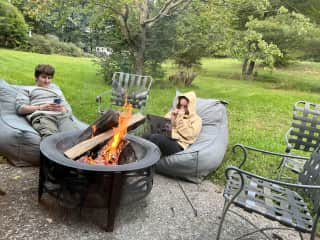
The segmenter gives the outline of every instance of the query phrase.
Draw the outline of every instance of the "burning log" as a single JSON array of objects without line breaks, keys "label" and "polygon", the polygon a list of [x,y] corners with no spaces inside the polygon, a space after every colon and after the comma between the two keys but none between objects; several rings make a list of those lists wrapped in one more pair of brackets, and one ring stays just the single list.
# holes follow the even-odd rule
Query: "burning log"
[{"label": "burning log", "polygon": [[118,165],[119,158],[122,151],[129,142],[124,140],[124,136],[126,135],[129,121],[131,119],[132,109],[132,105],[126,101],[119,115],[118,127],[113,128],[113,136],[102,149],[99,153],[97,158],[93,158],[91,153],[85,155],[85,156],[81,157],[80,161],[91,164],[106,165]]},{"label": "burning log", "polygon": [[[87,140],[81,142],[69,149],[64,152],[65,156],[66,156],[71,159],[75,159],[100,144],[107,140],[108,140],[113,137],[114,134],[113,129],[111,129],[107,131],[93,137]],[[145,116],[140,113],[137,113],[132,115],[129,121],[128,126],[128,130],[130,130],[134,129],[145,121]]]},{"label": "burning log", "polygon": [[76,142],[76,144],[95,136],[100,134],[112,128],[117,126],[118,124],[119,113],[113,110],[108,110],[98,119],[85,130],[81,133]]}]

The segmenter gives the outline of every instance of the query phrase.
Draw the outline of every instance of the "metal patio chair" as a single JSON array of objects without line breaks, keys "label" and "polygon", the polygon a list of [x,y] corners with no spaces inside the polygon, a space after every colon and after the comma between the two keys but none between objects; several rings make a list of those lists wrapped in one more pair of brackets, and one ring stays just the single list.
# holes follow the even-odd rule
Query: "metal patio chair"
[{"label": "metal patio chair", "polygon": [[[261,233],[265,239],[283,239],[277,234],[273,233],[272,237],[265,232],[277,229],[295,230],[299,232],[300,239],[303,239],[302,233],[311,233],[310,240],[315,239],[316,229],[320,214],[320,173],[319,169],[320,165],[320,153],[318,148],[312,154],[310,159],[305,162],[302,172],[299,175],[299,180],[296,184],[278,181],[265,178],[244,170],[239,167],[230,166],[224,171],[227,179],[223,195],[225,199],[222,215],[216,239],[220,239],[224,220],[228,211],[244,219],[250,225],[254,228],[251,232],[244,234],[236,239],[244,238],[256,233]],[[277,221],[287,227],[266,227],[260,228],[251,221],[238,212],[231,209],[232,206],[239,207],[250,213],[254,212],[272,220]],[[244,146],[237,144],[232,149],[239,148],[244,152]],[[308,210],[311,203],[313,211]],[[245,164],[245,158],[241,165]]]},{"label": "metal patio chair", "polygon": [[103,92],[96,97],[96,101],[98,104],[98,114],[103,114],[105,110],[103,104],[102,98],[105,96],[110,96],[110,109],[118,109],[124,105],[126,97],[127,97],[128,102],[132,104],[134,110],[138,111],[143,113],[144,109],[146,106],[149,95],[150,88],[153,80],[151,76],[146,76],[134,74],[119,72],[114,72],[112,79],[111,90],[106,90],[108,91]]},{"label": "metal patio chair", "polygon": [[[298,174],[302,171],[305,162],[308,158],[305,153],[311,154],[314,150],[320,143],[320,104],[317,104],[304,101],[299,101],[295,103],[293,110],[293,118],[292,123],[290,128],[287,132],[285,136],[287,146],[285,150],[285,154],[278,153],[249,146],[242,145],[244,148],[244,157],[247,157],[249,151],[253,151],[265,154],[281,157],[277,179],[279,180],[283,179],[292,180],[296,179],[292,176],[292,172]],[[302,155],[294,154],[292,153],[292,150],[297,150]]]}]

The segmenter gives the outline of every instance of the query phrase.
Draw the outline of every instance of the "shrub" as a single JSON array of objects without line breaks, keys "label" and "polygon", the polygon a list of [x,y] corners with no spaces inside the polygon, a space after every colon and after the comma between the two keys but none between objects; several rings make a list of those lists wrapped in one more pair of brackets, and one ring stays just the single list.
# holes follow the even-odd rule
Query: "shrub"
[{"label": "shrub", "polygon": [[49,41],[43,36],[42,35],[34,34],[30,37],[28,42],[28,46],[27,50],[38,53],[47,54],[52,54],[53,52],[53,48]]},{"label": "shrub", "polygon": [[16,7],[9,3],[8,2],[0,1],[0,45],[1,47],[12,48],[20,46],[21,44],[25,42],[27,34],[28,28],[27,24],[26,24],[23,16]]},{"label": "shrub", "polygon": [[130,55],[127,51],[126,51],[119,52],[114,52],[110,55],[102,55],[96,60],[96,63],[100,65],[100,68],[99,73],[103,75],[103,77],[106,82],[107,83],[111,83],[113,73],[116,72],[131,72],[133,68],[133,61],[130,56]]},{"label": "shrub", "polygon": [[73,56],[78,57],[83,55],[83,50],[78,47],[75,44],[71,43],[61,42],[57,36],[48,34],[46,35],[33,34],[32,37],[29,38],[28,43],[23,46],[22,49],[29,51],[45,54],[51,54],[53,53],[62,55]]}]

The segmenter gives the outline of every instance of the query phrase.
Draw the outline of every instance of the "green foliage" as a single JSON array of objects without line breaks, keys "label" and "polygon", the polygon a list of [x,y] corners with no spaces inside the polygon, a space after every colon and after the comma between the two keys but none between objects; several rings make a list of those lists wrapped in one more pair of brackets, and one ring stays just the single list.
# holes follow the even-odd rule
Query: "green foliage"
[{"label": "green foliage", "polygon": [[305,1],[297,0],[273,0],[272,3],[278,6],[284,6],[291,11],[297,12],[300,13],[309,18],[314,22],[318,24],[320,23],[320,14],[319,16],[320,8],[320,1],[316,0],[303,0]]},{"label": "green foliage", "polygon": [[253,19],[247,23],[247,27],[261,34],[264,41],[274,44],[278,47],[283,54],[278,56],[276,59],[278,65],[280,64],[282,65],[287,64],[290,60],[298,58],[298,51],[303,50],[305,40],[307,36],[311,36],[314,31],[314,26],[310,22],[310,20],[303,15],[293,12],[289,12],[285,7],[280,7],[276,15],[268,17],[262,20]]},{"label": "green foliage", "polygon": [[176,72],[168,78],[170,81],[176,84],[183,84],[187,86],[191,85],[197,74],[201,68],[201,64],[200,62],[201,58],[212,53],[212,51],[216,52],[219,48],[219,43],[224,41],[223,34],[219,26],[224,25],[225,19],[217,16],[217,14],[211,14],[220,9],[212,4],[199,2],[193,2],[184,14],[179,15],[176,22],[176,37],[172,57],[171,56],[178,68]]},{"label": "green foliage", "polygon": [[44,35],[45,34],[53,34],[57,36],[64,42],[72,42],[80,45],[84,41],[85,41],[88,34],[86,31],[88,26],[88,20],[89,16],[86,11],[83,1],[79,1],[70,0],[72,1],[54,0],[10,0],[23,14],[27,22],[30,26],[33,32]]},{"label": "green foliage", "polygon": [[[238,58],[238,59],[245,60],[243,67],[243,75],[251,75],[252,73],[248,72],[246,64],[249,61],[253,63],[260,61],[265,64],[272,69],[275,61],[275,57],[279,57],[283,55],[276,45],[272,43],[268,43],[262,39],[262,34],[250,29],[246,31],[241,32],[239,31],[234,35],[234,39],[231,41],[232,45],[230,47],[231,55]],[[253,69],[250,70],[253,71]]]},{"label": "green foliage", "polygon": [[298,51],[299,58],[305,60],[315,61],[319,62],[320,60],[320,31],[319,27],[313,30],[311,34],[309,34],[303,42],[303,46]]},{"label": "green foliage", "polygon": [[9,3],[4,1],[0,1],[0,45],[1,47],[12,48],[17,47],[23,43],[26,39],[28,28],[22,15],[17,8],[12,5]]},{"label": "green foliage", "polygon": [[98,58],[93,61],[98,64],[99,64],[99,69],[98,73],[102,75],[106,83],[110,84],[112,80],[112,76],[114,72],[132,72],[133,68],[133,61],[128,51],[124,51],[120,52],[114,52],[110,55],[102,55]]},{"label": "green foliage", "polygon": [[58,37],[57,37],[53,35],[44,35],[34,34],[28,39],[27,43],[22,46],[21,45],[21,49],[28,51],[45,54],[54,54],[52,53],[76,57],[83,56],[83,51],[78,47],[75,44],[71,43],[61,42]]}]

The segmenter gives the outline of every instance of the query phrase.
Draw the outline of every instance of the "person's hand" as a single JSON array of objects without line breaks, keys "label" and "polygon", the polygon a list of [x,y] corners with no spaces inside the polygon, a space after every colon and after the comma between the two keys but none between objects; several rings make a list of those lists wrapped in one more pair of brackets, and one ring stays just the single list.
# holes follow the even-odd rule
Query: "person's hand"
[{"label": "person's hand", "polygon": [[65,112],[66,110],[63,105],[54,103],[45,103],[47,104],[42,104],[40,105],[40,109],[38,110],[45,111],[52,111],[61,112]]},{"label": "person's hand", "polygon": [[174,119],[176,118],[178,113],[178,109],[175,109],[175,110],[171,112],[171,118]]},{"label": "person's hand", "polygon": [[171,118],[175,119],[178,115],[184,115],[185,114],[185,110],[183,109],[175,109],[175,110],[171,112]]}]

